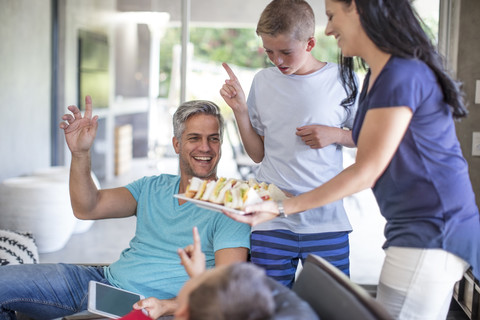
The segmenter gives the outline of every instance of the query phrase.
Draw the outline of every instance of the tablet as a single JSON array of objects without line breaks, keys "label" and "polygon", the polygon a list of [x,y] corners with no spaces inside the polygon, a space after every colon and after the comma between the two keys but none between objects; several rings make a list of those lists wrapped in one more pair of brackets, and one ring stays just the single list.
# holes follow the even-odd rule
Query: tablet
[{"label": "tablet", "polygon": [[[140,300],[145,298],[141,295],[95,281],[89,281],[88,304],[88,311],[92,313],[104,316],[109,318],[116,319],[126,315],[133,310],[133,305]],[[147,312],[143,310],[145,314]]]}]

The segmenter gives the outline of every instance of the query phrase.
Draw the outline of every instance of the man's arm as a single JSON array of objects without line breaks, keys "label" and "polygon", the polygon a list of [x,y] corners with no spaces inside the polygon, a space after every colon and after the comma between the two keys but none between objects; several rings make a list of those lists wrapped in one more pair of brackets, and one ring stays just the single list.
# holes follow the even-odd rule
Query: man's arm
[{"label": "man's arm", "polygon": [[87,219],[92,220],[105,218],[124,217],[135,214],[136,206],[136,201],[126,188],[120,188],[104,190],[98,190],[93,181],[91,174],[91,161],[90,150],[93,144],[96,134],[98,126],[98,116],[92,117],[92,101],[89,95],[85,99],[86,105],[84,117],[76,106],[67,107],[72,114],[67,114],[62,117],[63,122],[60,124],[60,128],[64,130],[66,141],[69,148],[72,154],[70,173],[70,195],[73,211],[76,217],[80,219]]},{"label": "man's arm", "polygon": [[247,153],[254,162],[258,163],[262,161],[264,156],[264,148],[263,137],[257,134],[251,124],[249,116],[244,92],[236,76],[227,63],[222,63],[223,66],[228,74],[230,79],[226,80],[220,91],[221,95],[225,101],[232,109],[239,128],[241,139]]},{"label": "man's arm", "polygon": [[250,251],[246,248],[240,247],[236,247],[238,248],[228,248],[217,250],[215,253],[215,266],[226,265],[227,265],[239,262],[246,262],[248,257],[248,252]]}]

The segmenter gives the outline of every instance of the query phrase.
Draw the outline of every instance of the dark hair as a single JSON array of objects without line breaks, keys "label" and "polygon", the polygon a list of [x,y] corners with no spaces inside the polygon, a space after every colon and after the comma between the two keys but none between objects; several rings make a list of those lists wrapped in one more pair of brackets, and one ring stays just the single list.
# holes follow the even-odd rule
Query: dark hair
[{"label": "dark hair", "polygon": [[275,307],[273,295],[268,283],[264,270],[250,263],[238,263],[229,266],[222,272],[206,280],[191,292],[189,296],[189,311],[190,319],[195,320],[266,320],[271,319],[274,313]]},{"label": "dark hair", "polygon": [[[380,50],[398,57],[410,59],[419,59],[428,65],[435,74],[443,92],[445,102],[452,107],[453,118],[465,117],[467,113],[463,95],[460,89],[460,84],[453,80],[451,76],[445,71],[443,59],[434,46],[422,27],[421,19],[412,7],[409,0],[333,0],[337,2],[342,2],[349,6],[355,1],[361,24],[367,35]],[[357,92],[356,85],[352,82],[354,59],[341,56],[339,60],[341,79],[348,96],[347,100],[355,99]]]}]

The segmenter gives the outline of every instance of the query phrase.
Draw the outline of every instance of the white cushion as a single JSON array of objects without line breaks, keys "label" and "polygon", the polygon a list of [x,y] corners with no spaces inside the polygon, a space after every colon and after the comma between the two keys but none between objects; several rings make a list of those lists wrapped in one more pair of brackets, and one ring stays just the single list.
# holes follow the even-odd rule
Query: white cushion
[{"label": "white cushion", "polygon": [[33,236],[29,233],[23,233],[6,230],[0,230],[0,265],[15,264],[38,263],[39,260],[37,247]]}]

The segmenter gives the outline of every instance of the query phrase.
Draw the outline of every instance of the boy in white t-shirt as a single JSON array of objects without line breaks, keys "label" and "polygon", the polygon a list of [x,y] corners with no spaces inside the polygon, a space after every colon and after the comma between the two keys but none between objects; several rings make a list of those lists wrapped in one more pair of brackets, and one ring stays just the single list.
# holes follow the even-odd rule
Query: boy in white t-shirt
[{"label": "boy in white t-shirt", "polygon": [[[341,83],[337,65],[319,61],[311,54],[316,42],[314,37],[315,21],[313,10],[305,0],[273,0],[262,12],[256,31],[261,38],[266,53],[275,67],[266,68],[255,75],[247,101],[238,79],[227,64],[223,64],[229,76],[219,93],[233,110],[246,151],[255,162],[260,163],[257,173],[257,180],[275,184],[288,193],[295,195],[309,191],[329,180],[343,169],[342,146],[354,147],[350,130],[343,130],[352,126],[355,113],[355,102],[346,100],[346,95]],[[285,218],[280,217],[253,227],[251,237],[251,258],[254,263],[265,268],[268,275],[291,287],[299,260],[303,260],[311,253],[322,256],[349,276],[349,242],[348,237],[351,227],[341,200],[326,206],[310,210]]]}]

